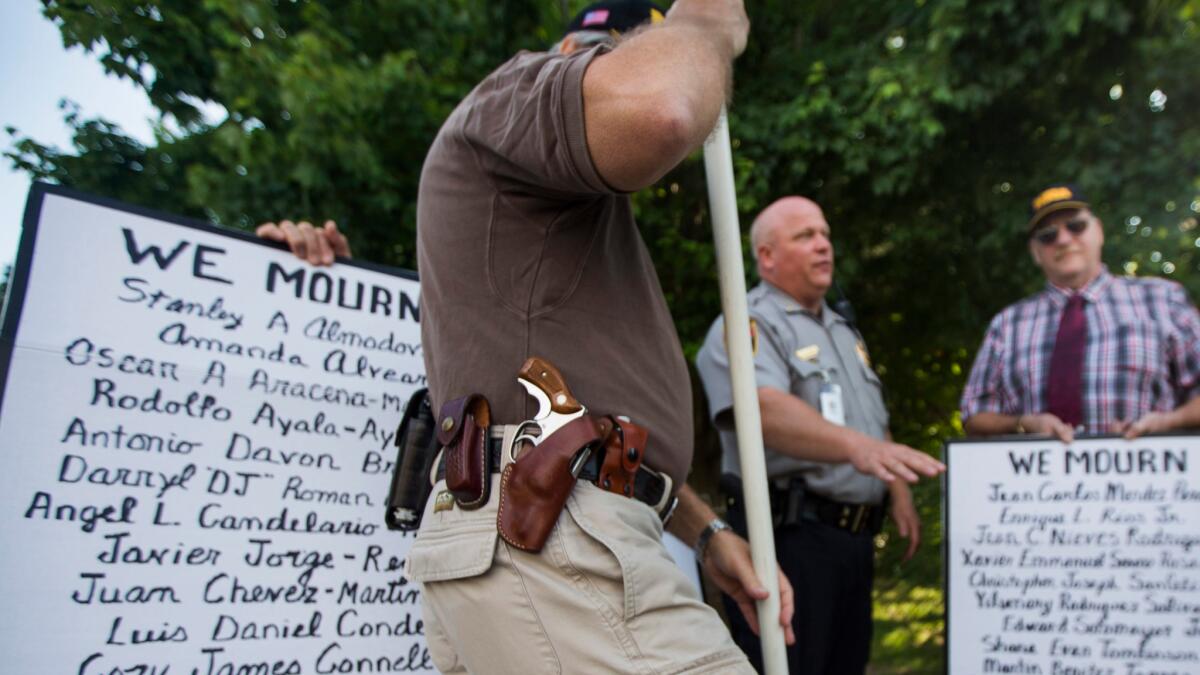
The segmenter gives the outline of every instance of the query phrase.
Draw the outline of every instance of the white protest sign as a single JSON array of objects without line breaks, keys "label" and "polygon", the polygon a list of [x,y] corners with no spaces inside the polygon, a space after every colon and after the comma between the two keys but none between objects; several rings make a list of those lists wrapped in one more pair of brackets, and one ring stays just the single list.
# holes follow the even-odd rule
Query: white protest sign
[{"label": "white protest sign", "polygon": [[419,592],[402,575],[401,565],[411,539],[383,527],[383,505],[395,452],[391,439],[409,394],[424,382],[415,279],[352,263],[319,269],[246,237],[94,200],[57,188],[35,185],[5,323],[0,434],[0,591],[5,607],[0,633],[8,673],[181,673],[189,675],[431,671],[419,613]]},{"label": "white protest sign", "polygon": [[[419,609],[419,589],[404,578],[402,565],[412,537],[384,529],[383,508],[395,453],[393,434],[408,396],[425,381],[419,333],[418,285],[412,273],[353,262],[317,269],[251,237],[45,185],[33,187],[0,342],[0,598],[8,609],[0,619],[0,642],[9,672],[93,675],[294,675],[303,673],[432,672]],[[698,588],[699,582],[691,550],[669,535],[667,547]]]},{"label": "white protest sign", "polygon": [[1157,436],[1128,441],[1113,437],[1082,438],[1068,446],[1048,439],[960,440],[947,444],[946,519],[948,662],[949,673],[1031,673],[1050,675],[1200,674],[1200,436]]}]

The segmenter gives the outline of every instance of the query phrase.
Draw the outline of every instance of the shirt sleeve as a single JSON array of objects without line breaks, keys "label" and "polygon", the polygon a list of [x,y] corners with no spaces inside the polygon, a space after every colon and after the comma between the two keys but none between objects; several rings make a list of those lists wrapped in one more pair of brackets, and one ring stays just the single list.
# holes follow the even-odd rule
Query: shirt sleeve
[{"label": "shirt sleeve", "polygon": [[522,53],[496,71],[475,90],[463,127],[463,133],[485,171],[496,182],[498,191],[524,193],[541,197],[562,199],[615,192],[603,180],[596,169],[587,146],[583,104],[583,77],[592,60],[609,49],[604,45],[567,56],[548,53]]},{"label": "shirt sleeve", "polygon": [[[733,429],[732,413],[733,399],[723,318],[718,318],[711,327],[704,343],[696,358],[696,364],[709,404],[710,419],[718,429]],[[761,318],[752,315],[752,346],[756,345],[754,352],[756,387],[773,387],[785,392],[790,391],[790,380],[786,359],[786,354],[773,331],[766,330]]]},{"label": "shirt sleeve", "polygon": [[1184,288],[1180,285],[1173,285],[1168,295],[1169,315],[1173,324],[1174,332],[1170,343],[1168,356],[1173,376],[1173,384],[1177,399],[1182,404],[1200,394],[1200,313],[1190,301]]},{"label": "shirt sleeve", "polygon": [[989,412],[1001,414],[1016,414],[1016,404],[1004,384],[1005,379],[1004,375],[1007,359],[1012,358],[1004,351],[1004,314],[995,317],[989,326],[983,342],[977,354],[964,389],[960,407],[963,420],[967,419],[981,412]]}]

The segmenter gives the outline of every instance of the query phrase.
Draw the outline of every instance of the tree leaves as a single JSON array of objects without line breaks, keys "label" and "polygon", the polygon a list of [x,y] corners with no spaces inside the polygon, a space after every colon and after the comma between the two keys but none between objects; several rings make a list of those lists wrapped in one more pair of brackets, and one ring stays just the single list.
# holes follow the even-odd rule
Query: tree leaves
[{"label": "tree leaves", "polygon": [[[730,117],[743,225],[778,196],[804,194],[823,204],[835,238],[839,279],[851,297],[887,391],[896,439],[938,454],[942,438],[962,432],[956,409],[962,383],[990,315],[1044,283],[1029,259],[1023,232],[1029,198],[1050,181],[1081,183],[1106,227],[1106,258],[1113,271],[1168,275],[1199,294],[1200,100],[1192,65],[1200,61],[1198,0],[1022,2],[1018,0],[895,0],[856,4],[822,0],[751,0],[746,7],[754,26],[748,48],[736,66],[737,93]],[[6,156],[33,177],[238,227],[277,218],[337,219],[361,258],[414,268],[415,196],[423,157],[439,125],[470,87],[519,48],[544,48],[557,39],[568,14],[586,4],[503,0],[203,0],[44,0],[45,13],[61,27],[65,44],[90,48],[110,71],[137,81],[164,116],[155,145],[145,148],[102,120],[85,120],[67,106],[75,148],[62,152],[16,134]],[[636,212],[689,357],[695,352],[719,306],[703,171],[697,152],[657,186],[635,196]],[[921,555],[901,570],[890,545],[881,556],[881,598],[893,589],[938,587],[937,485],[926,482],[915,491],[929,534]],[[935,639],[881,636],[876,661],[936,669],[941,659]],[[208,124],[199,113],[201,101],[223,108],[227,116]],[[701,434],[700,462],[714,458],[713,436]]]}]

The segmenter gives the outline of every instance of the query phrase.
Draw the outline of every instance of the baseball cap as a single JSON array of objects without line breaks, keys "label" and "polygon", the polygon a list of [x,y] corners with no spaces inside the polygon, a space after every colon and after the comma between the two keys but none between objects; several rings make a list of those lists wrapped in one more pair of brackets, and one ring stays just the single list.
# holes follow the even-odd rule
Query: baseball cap
[{"label": "baseball cap", "polygon": [[1034,231],[1042,220],[1048,215],[1057,211],[1069,209],[1091,208],[1087,199],[1076,185],[1065,183],[1051,185],[1039,192],[1032,200],[1030,206],[1030,218],[1027,228],[1028,233]]},{"label": "baseball cap", "polygon": [[594,31],[614,33],[623,33],[646,22],[656,23],[663,20],[665,13],[653,3],[640,0],[610,0],[592,3],[586,7],[575,16],[568,25],[564,34],[580,31]]}]

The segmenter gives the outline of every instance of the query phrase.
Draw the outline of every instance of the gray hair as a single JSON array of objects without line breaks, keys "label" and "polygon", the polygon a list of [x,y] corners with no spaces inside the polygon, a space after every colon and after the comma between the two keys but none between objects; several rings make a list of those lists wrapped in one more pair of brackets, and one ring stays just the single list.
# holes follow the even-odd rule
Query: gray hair
[{"label": "gray hair", "polygon": [[753,222],[750,229],[750,239],[752,250],[756,255],[759,247],[767,243],[765,240],[767,237],[769,227],[768,218],[757,217]]},{"label": "gray hair", "polygon": [[772,229],[770,218],[764,218],[761,213],[753,222],[750,229],[750,239],[752,255],[755,262],[755,275],[760,279],[764,278],[761,263],[759,256],[759,247],[769,244],[768,239]]}]

